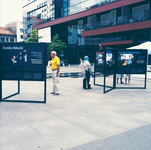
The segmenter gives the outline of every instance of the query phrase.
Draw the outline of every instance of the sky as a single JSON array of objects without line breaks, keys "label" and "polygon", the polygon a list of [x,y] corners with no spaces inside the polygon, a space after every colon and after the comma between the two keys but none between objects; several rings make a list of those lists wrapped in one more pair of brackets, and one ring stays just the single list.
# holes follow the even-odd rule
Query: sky
[{"label": "sky", "polygon": [[22,0],[0,0],[0,26],[4,27],[4,26],[10,22],[15,21],[22,21]]}]

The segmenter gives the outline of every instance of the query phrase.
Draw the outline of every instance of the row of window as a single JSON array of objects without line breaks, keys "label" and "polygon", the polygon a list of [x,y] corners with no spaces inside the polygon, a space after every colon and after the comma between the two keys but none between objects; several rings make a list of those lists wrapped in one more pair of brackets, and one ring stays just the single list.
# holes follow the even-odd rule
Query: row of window
[{"label": "row of window", "polygon": [[32,20],[30,19],[34,16],[37,16],[37,19],[41,19],[40,18],[44,19],[48,19],[54,17],[54,13],[55,9],[54,4],[50,4],[52,5],[49,7],[46,5],[43,6],[33,10],[27,13],[27,20]]},{"label": "row of window", "polygon": [[23,33],[23,29],[20,29],[20,33]]},{"label": "row of window", "polygon": [[0,37],[0,42],[15,42],[16,40],[16,38],[10,37]]},{"label": "row of window", "polygon": [[83,22],[79,22],[78,25],[84,30],[88,30],[95,29],[103,27],[112,26],[122,24],[132,23],[134,22],[143,21],[151,18],[151,13],[150,6],[149,4],[146,4],[142,5],[130,8],[131,7],[125,6],[125,7],[128,11],[125,12],[124,15],[121,13],[123,8],[118,9],[116,10],[112,10],[109,12],[105,14],[100,14],[89,16],[84,20],[80,20]]},{"label": "row of window", "polygon": [[[68,2],[65,0],[64,0],[65,4],[63,10],[64,8],[64,12],[65,14],[63,15],[69,14],[67,15],[69,15],[80,12],[81,11],[83,11],[91,8],[94,7],[109,3],[114,1],[118,1],[116,0],[75,0],[77,1],[73,0],[69,0]],[[68,13],[67,12],[68,10]]]},{"label": "row of window", "polygon": [[[83,43],[88,44],[88,39],[86,38],[82,38],[82,32],[85,30],[89,30],[103,27],[108,26],[120,24],[130,23],[138,21],[142,21],[148,18],[151,19],[151,15],[150,6],[149,4],[143,4],[145,5],[141,5],[130,8],[129,6],[125,6],[125,8],[123,9],[129,10],[125,12],[124,15],[121,13],[123,8],[118,9],[116,10],[112,10],[109,12],[105,14],[100,14],[89,16],[85,18],[78,21],[78,23],[68,27],[68,43],[71,44],[78,44],[76,43],[83,45]],[[117,37],[119,36],[114,37],[110,37],[110,39],[109,36],[105,37],[96,39],[101,43],[104,42],[110,42],[115,41],[126,40],[127,36],[123,36]]]},{"label": "row of window", "polygon": [[38,6],[37,4],[37,9],[42,7],[46,5],[47,5],[47,1],[46,1],[42,3],[41,2]]}]

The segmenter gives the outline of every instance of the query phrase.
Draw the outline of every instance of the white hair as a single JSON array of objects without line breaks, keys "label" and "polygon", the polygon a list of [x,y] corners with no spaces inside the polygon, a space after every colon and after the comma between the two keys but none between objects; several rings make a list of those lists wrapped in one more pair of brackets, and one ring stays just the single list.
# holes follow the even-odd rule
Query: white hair
[{"label": "white hair", "polygon": [[57,55],[56,51],[51,51],[51,54]]}]

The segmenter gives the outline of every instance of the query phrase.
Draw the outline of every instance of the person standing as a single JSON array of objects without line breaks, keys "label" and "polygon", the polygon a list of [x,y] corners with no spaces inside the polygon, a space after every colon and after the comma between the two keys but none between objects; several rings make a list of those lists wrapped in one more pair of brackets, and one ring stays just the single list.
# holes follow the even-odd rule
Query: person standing
[{"label": "person standing", "polygon": [[[128,85],[130,84],[131,76],[130,74],[126,74],[125,77],[125,84],[129,84]],[[125,61],[127,61],[127,65],[131,65],[132,63],[132,61],[130,57],[128,57],[130,58]]]},{"label": "person standing", "polygon": [[83,61],[81,63],[81,67],[82,65],[84,79],[83,80],[83,89],[88,89],[86,88],[91,89],[90,81],[91,73],[92,73],[90,64],[89,59],[89,57],[87,56],[85,56]]},{"label": "person standing", "polygon": [[130,74],[126,74],[125,77],[125,85],[128,84],[129,85],[130,84],[131,76]]},{"label": "person standing", "polygon": [[50,94],[59,95],[59,91],[58,87],[59,81],[60,67],[60,60],[58,56],[57,58],[57,53],[54,51],[52,51],[51,54],[52,59],[51,64],[52,75],[53,87],[53,92]]},{"label": "person standing", "polygon": [[124,75],[122,74],[117,74],[117,85],[120,77],[120,84],[124,84],[123,79]]}]

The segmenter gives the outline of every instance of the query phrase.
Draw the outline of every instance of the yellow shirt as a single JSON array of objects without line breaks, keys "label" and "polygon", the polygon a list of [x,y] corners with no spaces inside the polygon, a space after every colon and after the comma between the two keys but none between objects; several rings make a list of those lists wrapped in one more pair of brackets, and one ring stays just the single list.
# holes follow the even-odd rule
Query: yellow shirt
[{"label": "yellow shirt", "polygon": [[60,65],[60,60],[56,55],[52,60],[51,70],[55,70],[58,69],[58,65]]}]

